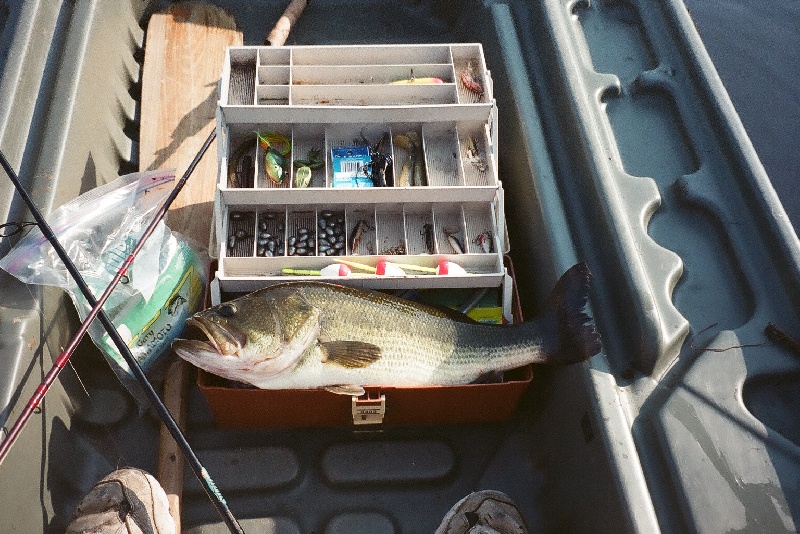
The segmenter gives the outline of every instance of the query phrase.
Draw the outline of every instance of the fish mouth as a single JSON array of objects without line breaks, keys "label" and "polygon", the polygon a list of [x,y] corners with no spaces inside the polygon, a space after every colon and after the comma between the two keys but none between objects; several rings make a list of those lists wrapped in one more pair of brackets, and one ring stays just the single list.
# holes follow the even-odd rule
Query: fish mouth
[{"label": "fish mouth", "polygon": [[229,356],[221,355],[216,351],[211,343],[195,339],[176,339],[172,341],[171,347],[179,357],[201,369],[220,376],[233,380],[246,381],[246,377],[239,375],[237,366],[231,365],[233,361],[239,361],[236,356]]},{"label": "fish mouth", "polygon": [[207,319],[201,316],[195,316],[186,320],[186,325],[194,327],[206,336],[207,341],[193,340],[193,344],[197,349],[201,346],[211,349],[220,355],[239,355],[240,351],[246,343],[246,335],[240,330],[230,325],[222,325]]},{"label": "fish mouth", "polygon": [[211,343],[204,341],[193,339],[183,339],[177,338],[171,344],[172,348],[180,357],[189,358],[192,362],[199,361],[198,357],[202,355],[211,356],[217,353],[216,351]]}]

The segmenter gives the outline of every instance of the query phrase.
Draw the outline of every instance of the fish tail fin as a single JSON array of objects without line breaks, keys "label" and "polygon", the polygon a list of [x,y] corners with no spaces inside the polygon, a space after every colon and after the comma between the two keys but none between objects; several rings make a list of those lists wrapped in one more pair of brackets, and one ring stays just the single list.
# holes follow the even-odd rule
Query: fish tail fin
[{"label": "fish tail fin", "polygon": [[556,284],[547,302],[547,315],[554,322],[555,330],[553,338],[554,344],[548,351],[551,363],[565,365],[584,361],[598,353],[601,349],[600,335],[596,330],[593,321],[584,310],[587,303],[592,276],[585,262],[580,262],[566,271]]}]

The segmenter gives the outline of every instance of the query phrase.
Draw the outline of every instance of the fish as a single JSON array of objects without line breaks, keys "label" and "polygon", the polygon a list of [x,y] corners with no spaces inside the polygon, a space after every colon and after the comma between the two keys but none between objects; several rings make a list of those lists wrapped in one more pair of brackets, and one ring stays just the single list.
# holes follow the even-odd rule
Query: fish
[{"label": "fish", "polygon": [[585,310],[592,275],[584,261],[568,269],[554,287],[542,315],[530,321],[509,325],[494,325],[478,323],[457,312],[419,303],[381,292],[322,282],[300,281],[273,285],[197,313],[187,320],[205,339],[175,339],[171,346],[181,358],[210,373],[265,389],[322,389],[345,394],[362,395],[365,386],[420,386],[469,384],[491,372],[511,370],[530,364],[568,365],[586,360],[601,351],[601,340],[592,320]]}]

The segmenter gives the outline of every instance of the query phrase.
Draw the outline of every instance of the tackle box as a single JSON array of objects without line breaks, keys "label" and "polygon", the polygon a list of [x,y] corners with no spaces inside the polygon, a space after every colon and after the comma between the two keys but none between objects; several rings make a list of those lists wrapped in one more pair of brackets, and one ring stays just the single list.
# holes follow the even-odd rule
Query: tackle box
[{"label": "tackle box", "polygon": [[[521,321],[508,255],[502,189],[497,170],[497,110],[481,44],[231,47],[227,52],[221,78],[217,122],[219,167],[212,248],[217,254],[217,268],[211,287],[211,304],[278,282],[303,279],[324,280],[382,290],[492,290],[507,321]],[[200,370],[197,382],[219,427],[317,426],[386,423],[432,423],[503,420],[512,413],[533,375],[530,366],[506,373],[498,382],[421,388],[369,387],[361,398],[315,390],[265,390],[242,388]],[[371,156],[378,149],[393,162],[385,174],[386,187],[375,181]],[[344,277],[319,273],[324,267],[346,263],[354,274]],[[296,183],[297,169],[312,160],[317,162],[306,184]],[[281,155],[283,177],[275,181],[274,157]],[[379,273],[386,261],[403,271]],[[273,143],[257,141],[257,133]],[[288,143],[292,153],[282,157]]]},{"label": "tackle box", "polygon": [[[252,291],[268,284],[311,276],[375,289],[439,287],[498,287],[504,282],[503,254],[508,253],[502,193],[496,162],[497,110],[481,44],[460,44],[343,46],[229,47],[223,67],[217,116],[219,174],[211,249],[218,262],[213,291]],[[360,264],[349,278],[310,274],[341,261]],[[374,184],[375,166],[364,153],[376,153],[392,162],[383,173],[388,186]],[[387,261],[400,266],[404,275],[367,276]],[[291,152],[285,155],[267,143],[257,142],[256,132],[290,146]],[[297,169],[313,159],[312,173],[305,184],[297,184]],[[445,276],[435,274],[444,261],[462,268]],[[267,154],[283,163],[277,172]]]}]

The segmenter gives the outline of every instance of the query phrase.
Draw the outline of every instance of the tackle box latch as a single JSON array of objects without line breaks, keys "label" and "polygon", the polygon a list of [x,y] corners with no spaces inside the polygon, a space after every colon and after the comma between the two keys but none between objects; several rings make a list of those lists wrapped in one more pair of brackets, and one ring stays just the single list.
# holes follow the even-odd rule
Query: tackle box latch
[{"label": "tackle box latch", "polygon": [[363,396],[352,396],[352,416],[354,425],[359,425],[382,424],[385,415],[386,403],[385,395],[374,391],[367,391]]}]

